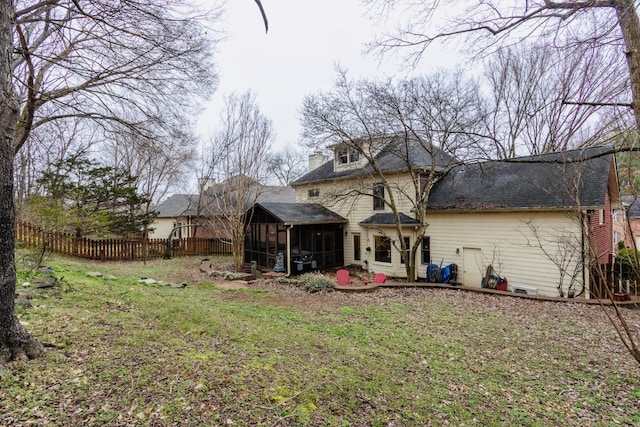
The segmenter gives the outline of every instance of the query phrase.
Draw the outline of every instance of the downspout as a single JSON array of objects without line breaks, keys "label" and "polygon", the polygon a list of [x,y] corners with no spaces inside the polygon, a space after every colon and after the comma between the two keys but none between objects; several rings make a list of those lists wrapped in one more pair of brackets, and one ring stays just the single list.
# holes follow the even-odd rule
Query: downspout
[{"label": "downspout", "polygon": [[[585,227],[585,216],[583,211],[580,211],[581,233],[581,253],[583,266],[582,269],[582,289],[575,297],[577,298],[585,292],[586,286],[586,276],[585,269],[587,266],[585,250],[585,230],[588,230],[588,227]],[[588,295],[588,296],[590,300],[590,295]]]},{"label": "downspout", "polygon": [[287,278],[291,276],[291,259],[290,248],[291,248],[290,241],[290,232],[294,225],[291,224],[287,226],[286,237],[286,276]]}]

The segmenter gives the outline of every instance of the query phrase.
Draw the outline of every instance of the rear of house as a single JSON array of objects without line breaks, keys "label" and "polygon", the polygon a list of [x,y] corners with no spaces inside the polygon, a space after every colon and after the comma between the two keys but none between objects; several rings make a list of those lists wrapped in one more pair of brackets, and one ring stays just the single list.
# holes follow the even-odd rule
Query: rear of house
[{"label": "rear of house", "polygon": [[557,297],[591,297],[593,267],[611,263],[615,249],[613,243],[612,210],[619,207],[619,199],[615,161],[611,147],[597,147],[588,149],[461,166],[454,169],[433,186],[430,197],[428,218],[432,260],[437,263],[455,263],[459,266],[460,280],[465,286],[481,287],[487,266],[491,265],[497,274],[507,278],[510,291]]},{"label": "rear of house", "polygon": [[[420,238],[417,232],[421,223],[416,219],[415,202],[411,197],[416,176],[386,157],[382,149],[376,159],[383,168],[387,185],[381,187],[380,179],[363,157],[336,144],[333,160],[316,155],[310,160],[311,171],[292,184],[296,193],[296,203],[286,206],[291,215],[299,209],[295,206],[319,206],[343,219],[331,229],[333,243],[342,241],[342,248],[337,250],[344,266],[357,265],[371,272],[381,272],[393,277],[406,278],[405,254],[398,250],[396,218],[386,202],[392,195],[397,208],[404,241],[410,246],[420,239],[416,262],[416,275],[408,280],[427,280],[427,267],[432,264],[439,266],[457,265],[457,282],[466,286],[481,287],[489,265],[495,274],[506,278],[509,291],[556,297],[591,297],[591,269],[596,265],[609,263],[614,252],[613,241],[612,210],[620,208],[615,161],[611,147],[599,147],[499,161],[491,161],[450,167],[452,159],[443,156],[434,164],[427,156],[413,155],[413,159],[426,158],[420,169],[424,175],[433,167],[448,171],[430,189],[426,235]],[[296,220],[298,225],[305,223],[302,207]],[[293,256],[289,241],[284,247],[289,257]]]}]

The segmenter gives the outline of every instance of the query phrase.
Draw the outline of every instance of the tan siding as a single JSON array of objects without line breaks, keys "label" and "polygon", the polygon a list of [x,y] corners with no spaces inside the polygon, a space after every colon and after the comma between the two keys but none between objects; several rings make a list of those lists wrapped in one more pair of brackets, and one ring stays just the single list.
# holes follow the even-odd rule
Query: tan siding
[{"label": "tan siding", "polygon": [[[166,239],[172,231],[174,226],[177,222],[186,225],[189,223],[189,218],[185,217],[173,218],[156,218],[150,227],[154,230],[148,234],[150,238],[162,238]],[[182,237],[190,237],[191,227],[186,227],[182,229]]]},{"label": "tan siding", "polygon": [[[363,181],[346,180],[327,183],[311,184],[296,187],[296,201],[302,203],[319,203],[350,221],[345,226],[345,265],[359,264],[364,266],[368,264],[369,271],[382,272],[393,277],[406,277],[405,267],[400,262],[400,253],[394,249],[392,253],[392,264],[374,262],[374,235],[381,235],[379,230],[360,226],[359,223],[379,212],[392,212],[387,205],[384,210],[373,210],[373,198],[369,195],[359,195],[355,194],[344,197],[348,192],[359,188],[370,193],[374,183],[380,182],[380,179],[369,178]],[[413,203],[406,197],[400,194],[400,190],[412,196],[414,192],[410,177],[405,174],[398,174],[387,178],[394,189],[395,201],[401,212],[413,217],[412,211]],[[361,261],[353,261],[353,233],[360,233],[362,249],[361,254]],[[385,233],[393,239],[397,240],[395,227],[385,227]],[[307,193],[312,189],[318,189],[320,193],[319,197],[309,198]],[[409,228],[406,235],[414,242],[413,229]],[[384,195],[388,199],[388,192]],[[367,247],[372,249],[366,252]]]},{"label": "tan siding", "polygon": [[[478,248],[482,250],[483,270],[489,264],[493,265],[497,272],[508,279],[510,291],[515,286],[535,287],[540,295],[558,296],[557,286],[560,280],[560,269],[543,252],[540,246],[553,258],[569,253],[560,241],[562,235],[570,236],[571,244],[578,245],[575,255],[567,264],[566,270],[573,272],[579,264],[581,254],[579,248],[581,241],[580,226],[565,213],[559,212],[533,213],[448,213],[429,213],[427,220],[430,225],[426,232],[431,238],[431,254],[433,263],[446,265],[454,262],[460,266],[460,278],[462,280],[463,248]],[[538,229],[540,239],[536,238],[526,221],[532,222]],[[425,266],[421,266],[418,277],[425,277]],[[481,287],[478,282],[464,285]],[[576,277],[582,284],[582,272]],[[581,285],[576,284],[575,288],[579,290]]]}]

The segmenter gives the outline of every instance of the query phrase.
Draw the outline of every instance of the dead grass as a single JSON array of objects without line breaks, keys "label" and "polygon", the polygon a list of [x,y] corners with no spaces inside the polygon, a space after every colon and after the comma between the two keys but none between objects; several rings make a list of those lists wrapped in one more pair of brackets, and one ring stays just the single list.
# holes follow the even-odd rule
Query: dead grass
[{"label": "dead grass", "polygon": [[[38,338],[55,346],[44,359],[0,367],[0,425],[235,425],[296,426],[551,425],[574,426],[629,425],[640,424],[640,370],[618,341],[600,307],[535,301],[440,289],[382,289],[369,293],[340,293],[310,294],[298,288],[265,283],[238,290],[220,290],[214,281],[198,271],[199,259],[156,260],[145,265],[125,263],[102,264],[66,259],[49,260],[62,282],[54,291],[38,291],[31,308],[19,311],[19,317]],[[184,290],[136,283],[139,276],[189,284]],[[84,272],[94,270],[119,277],[113,281],[85,277]],[[640,333],[640,312],[624,309],[631,325]]]}]

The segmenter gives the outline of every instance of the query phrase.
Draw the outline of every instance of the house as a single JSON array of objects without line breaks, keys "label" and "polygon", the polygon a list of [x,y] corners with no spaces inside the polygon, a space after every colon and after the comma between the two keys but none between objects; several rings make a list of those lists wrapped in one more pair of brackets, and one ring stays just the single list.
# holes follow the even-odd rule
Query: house
[{"label": "house", "polygon": [[[216,217],[221,207],[221,200],[231,203],[238,198],[237,189],[238,178],[234,177],[219,184],[210,184],[205,188],[200,196],[196,194],[174,194],[153,208],[158,213],[151,226],[153,230],[149,236],[153,238],[167,238],[171,235],[177,239],[189,237],[222,238],[228,238],[224,227],[216,225]],[[252,203],[267,201],[284,203],[295,201],[295,191],[290,187],[262,185],[254,182],[248,187],[250,194],[243,196]]]},{"label": "house", "polygon": [[[439,149],[427,150],[414,140],[407,141],[395,136],[373,141],[375,145],[355,149],[353,144],[336,144],[330,148],[335,152],[332,159],[317,153],[310,157],[310,171],[291,184],[296,193],[296,204],[287,205],[287,214],[294,218],[297,228],[313,230],[322,223],[323,229],[315,231],[311,240],[300,242],[305,244],[301,249],[308,251],[316,258],[316,248],[323,250],[323,259],[317,262],[317,268],[332,266],[358,265],[372,272],[378,272],[397,277],[407,277],[402,255],[392,248],[396,225],[395,219],[384,200],[391,196],[384,191],[394,190],[394,201],[400,212],[400,224],[406,231],[406,241],[412,244],[415,238],[416,221],[412,212],[414,205],[409,189],[414,188],[414,178],[428,169],[444,170],[456,161]],[[297,257],[295,244],[283,248],[288,272],[295,272],[291,262]],[[337,217],[308,216],[303,211],[313,211],[313,207],[326,209]],[[327,249],[335,246],[336,255],[332,258],[328,254]],[[367,156],[371,156],[379,170],[375,171]],[[379,173],[384,174],[387,184],[383,187]],[[259,240],[253,231],[249,233],[250,239]],[[408,172],[408,166],[414,171],[413,175]],[[264,263],[258,261],[258,266],[265,267]],[[247,259],[252,255],[246,252]]]},{"label": "house", "polygon": [[634,241],[635,243],[635,248],[640,249],[640,203],[636,196],[623,196],[622,199],[625,210],[623,210],[628,218],[628,227],[625,222],[625,246],[629,248],[634,248]]},{"label": "house", "polygon": [[[283,253],[290,272],[295,248],[288,244],[287,227],[306,225],[305,209],[323,207],[344,221],[337,221],[326,231],[321,231],[336,247],[335,264],[341,256],[343,265],[358,265],[372,272],[382,272],[390,276],[405,277],[404,254],[399,251],[395,229],[399,223],[403,231],[403,238],[410,246],[417,239],[419,226],[411,189],[416,187],[416,171],[419,180],[431,171],[437,171],[443,175],[429,190],[426,234],[420,242],[415,280],[425,280],[429,264],[458,265],[458,280],[467,286],[480,287],[487,267],[491,265],[496,273],[507,278],[510,291],[550,296],[590,296],[591,267],[610,263],[615,250],[613,243],[612,211],[620,206],[615,162],[611,147],[600,147],[500,161],[484,162],[464,165],[437,149],[429,150],[417,144],[407,144],[395,138],[387,138],[371,153],[380,170],[376,172],[360,147],[351,143],[332,145],[333,159],[315,153],[310,159],[310,171],[291,184],[296,193],[296,204],[290,204],[277,213],[266,206],[257,206],[259,212],[275,214],[270,218],[278,223],[275,233],[282,233],[276,250]],[[399,214],[397,219],[383,200],[394,198]],[[387,186],[380,186],[380,173],[384,174]],[[307,244],[306,250],[313,256],[315,247]],[[253,230],[248,238],[259,240]],[[324,210],[327,219],[332,216]]]},{"label": "house", "polygon": [[150,227],[149,237],[154,238],[167,238],[171,236],[178,239],[185,237],[195,237],[197,226],[199,222],[199,199],[198,195],[192,194],[173,194],[153,208],[157,215]]},{"label": "house", "polygon": [[587,149],[525,157],[504,161],[493,161],[459,166],[453,169],[432,187],[429,200],[429,234],[432,258],[438,263],[456,263],[459,267],[460,280],[467,286],[480,287],[487,265],[492,265],[497,274],[507,278],[511,290],[549,296],[590,296],[590,274],[595,266],[611,263],[616,249],[613,243],[613,210],[620,207],[615,159],[611,147],[596,147]]}]

